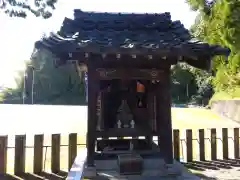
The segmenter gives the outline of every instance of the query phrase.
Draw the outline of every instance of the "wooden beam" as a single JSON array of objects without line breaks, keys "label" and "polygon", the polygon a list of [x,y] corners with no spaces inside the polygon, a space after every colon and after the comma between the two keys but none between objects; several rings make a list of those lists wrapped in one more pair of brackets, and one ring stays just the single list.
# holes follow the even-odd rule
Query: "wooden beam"
[{"label": "wooden beam", "polygon": [[25,173],[25,166],[26,150],[26,135],[16,135],[15,138],[15,156],[14,173],[16,175],[21,175]]},{"label": "wooden beam", "polygon": [[[147,107],[148,113],[147,113],[149,118],[149,122],[148,122],[150,125],[152,132],[155,132],[156,128],[156,121],[154,113],[154,93],[150,91],[148,91],[147,98]],[[147,141],[148,139],[149,145],[151,141],[152,143],[153,138],[153,135],[149,135],[151,136],[146,136]]]},{"label": "wooden beam", "polygon": [[60,169],[60,153],[61,135],[59,134],[52,134],[52,141],[51,145],[52,143],[51,150],[51,171],[54,173],[59,173]]},{"label": "wooden beam", "polygon": [[146,136],[157,135],[155,134],[151,131],[147,131],[146,129],[137,129],[125,128],[127,129],[123,128],[120,129],[116,128],[112,128],[111,130],[111,128],[106,131],[96,131],[96,136],[99,137],[121,137],[125,136],[126,137],[143,136]]},{"label": "wooden beam", "polygon": [[95,146],[96,134],[97,116],[97,105],[96,107],[97,101],[97,96],[99,88],[99,84],[94,77],[94,67],[90,65],[88,68],[88,113],[87,138],[87,143],[86,141],[87,149],[87,166],[94,166],[94,160]]},{"label": "wooden beam", "polygon": [[7,171],[7,163],[8,165],[7,158],[7,150],[8,140],[8,136],[2,136],[4,135],[0,136],[0,158],[1,156],[0,161],[0,172],[1,174],[5,174]]},{"label": "wooden beam", "polygon": [[138,55],[134,56],[131,54],[112,54],[110,53],[104,54],[77,52],[69,52],[71,53],[62,54],[60,59],[61,59],[66,62],[73,61],[78,61],[78,63],[89,64],[87,63],[92,62],[97,66],[102,68],[105,67],[128,67],[145,68],[149,68],[153,67],[158,68],[163,68],[173,64],[176,64],[179,58],[175,55],[164,56],[147,54],[143,55]]},{"label": "wooden beam", "polygon": [[171,112],[171,104],[170,83],[170,70],[169,72],[165,82],[159,83],[156,86],[156,121],[157,125],[158,143],[160,150],[164,155],[164,159],[166,163],[171,164],[173,163],[173,158],[172,137],[172,133]]},{"label": "wooden beam", "polygon": [[43,151],[44,139],[44,135],[42,134],[40,135],[35,135],[34,138],[34,163],[33,170],[34,174],[40,174],[43,170]]},{"label": "wooden beam", "polygon": [[154,98],[155,100],[154,94],[151,90],[149,93],[148,91],[147,98],[147,106],[149,117],[150,122],[152,130],[155,131],[156,129],[156,124],[154,104]]},{"label": "wooden beam", "polygon": [[94,71],[94,75],[97,79],[102,80],[122,79],[129,80],[135,79],[137,80],[141,79],[142,80],[157,80],[162,81],[167,78],[165,77],[167,76],[165,71],[164,70],[152,68],[153,69],[145,69],[127,68],[97,68],[95,72]]}]

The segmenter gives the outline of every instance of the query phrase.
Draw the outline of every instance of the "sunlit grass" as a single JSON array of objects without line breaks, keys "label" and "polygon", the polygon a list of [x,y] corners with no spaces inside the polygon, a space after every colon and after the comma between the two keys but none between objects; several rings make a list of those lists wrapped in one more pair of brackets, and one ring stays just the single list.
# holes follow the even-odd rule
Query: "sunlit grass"
[{"label": "sunlit grass", "polygon": [[173,129],[193,129],[210,128],[229,127],[239,127],[239,124],[235,122],[229,121],[227,121],[211,111],[211,110],[206,109],[202,108],[172,108],[172,121]]}]

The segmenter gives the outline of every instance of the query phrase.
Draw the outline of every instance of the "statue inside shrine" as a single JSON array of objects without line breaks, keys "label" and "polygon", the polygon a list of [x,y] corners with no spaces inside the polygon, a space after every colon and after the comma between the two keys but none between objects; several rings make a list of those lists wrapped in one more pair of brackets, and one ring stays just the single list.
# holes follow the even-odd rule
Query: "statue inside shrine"
[{"label": "statue inside shrine", "polygon": [[135,123],[133,119],[133,114],[132,114],[130,109],[128,105],[126,100],[122,100],[122,102],[117,112],[117,127],[120,128],[133,128],[135,127]]},{"label": "statue inside shrine", "polygon": [[103,107],[106,107],[102,111],[103,115],[102,118],[105,130],[111,128],[135,128],[136,125],[141,126],[145,123],[139,121],[139,113],[137,109],[141,109],[141,111],[144,111],[143,108],[147,109],[146,96],[146,90],[144,84],[138,81],[134,80],[130,81],[116,80],[112,80],[110,81],[103,81],[101,84],[101,90],[103,94],[102,99]]}]

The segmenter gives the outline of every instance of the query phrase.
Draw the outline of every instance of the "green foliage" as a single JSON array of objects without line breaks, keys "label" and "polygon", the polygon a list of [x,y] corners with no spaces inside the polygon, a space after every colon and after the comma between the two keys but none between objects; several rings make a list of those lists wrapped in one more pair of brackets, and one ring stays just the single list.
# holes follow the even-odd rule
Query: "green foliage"
[{"label": "green foliage", "polygon": [[211,11],[211,7],[214,5],[215,1],[216,0],[187,0],[187,2],[190,6],[190,8],[194,11],[198,11],[196,10],[204,12],[205,14],[209,14]]},{"label": "green foliage", "polygon": [[212,81],[213,86],[216,93],[223,91],[229,94],[232,94],[232,92],[237,92],[240,87],[240,53],[239,55],[240,49],[240,0],[230,0],[212,1],[209,3],[207,3],[211,1],[199,0],[186,0],[192,9],[198,11],[199,14],[194,24],[191,29],[192,34],[197,38],[201,40],[206,41],[212,44],[218,44],[229,47],[232,53],[228,58],[224,57],[218,57],[214,59],[213,64],[213,70],[216,75]]},{"label": "green foliage", "polygon": [[26,18],[28,13],[30,12],[31,13],[37,17],[42,17],[45,19],[47,19],[51,17],[52,15],[51,11],[55,9],[55,5],[57,2],[57,0],[14,0],[3,0],[1,1],[0,2],[0,10],[4,11],[7,14],[11,17],[17,17]]},{"label": "green foliage", "polygon": [[210,97],[211,97],[213,90],[212,92],[211,79],[212,79],[211,75],[204,71],[194,68],[190,66],[185,63],[181,63],[172,67],[172,72],[171,76],[172,80],[172,87],[171,91],[173,102],[178,103],[182,103],[193,102],[197,104],[202,104],[203,100],[204,101],[208,102],[209,98]]},{"label": "green foliage", "polygon": [[193,67],[185,63],[180,63],[172,67],[172,98],[175,103],[186,103],[203,104],[207,104],[213,93],[213,89],[211,84],[212,82],[212,75],[207,72]]},{"label": "green foliage", "polygon": [[[71,64],[58,68],[56,68],[54,62],[54,58],[51,53],[45,50],[42,50],[35,52],[32,58],[26,69],[27,79],[25,82],[25,92],[26,96],[25,101],[26,104],[32,104],[32,94],[33,96],[33,104],[47,104],[70,105],[80,105],[85,104],[85,100],[84,87],[80,79],[75,65]],[[3,92],[3,103],[20,104],[24,103],[23,102],[24,84],[23,74],[22,72],[18,82],[18,86],[16,89],[12,89],[8,91]]]}]

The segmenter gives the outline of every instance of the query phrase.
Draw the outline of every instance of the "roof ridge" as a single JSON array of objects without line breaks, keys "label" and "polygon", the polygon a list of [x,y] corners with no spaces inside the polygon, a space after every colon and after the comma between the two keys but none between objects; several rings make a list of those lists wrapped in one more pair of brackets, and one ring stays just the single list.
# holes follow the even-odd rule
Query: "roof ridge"
[{"label": "roof ridge", "polygon": [[143,13],[137,12],[139,13],[135,12],[112,12],[108,11],[110,12],[96,11],[83,11],[80,9],[75,9],[73,10],[75,15],[75,13],[78,14],[76,13],[81,14],[90,14],[88,15],[94,14],[109,15],[121,15],[119,16],[124,15],[141,15],[139,16],[143,15],[158,16],[165,15],[171,18],[171,14],[170,12],[152,13],[147,12]]}]

